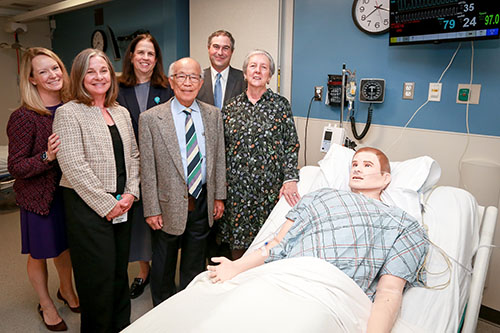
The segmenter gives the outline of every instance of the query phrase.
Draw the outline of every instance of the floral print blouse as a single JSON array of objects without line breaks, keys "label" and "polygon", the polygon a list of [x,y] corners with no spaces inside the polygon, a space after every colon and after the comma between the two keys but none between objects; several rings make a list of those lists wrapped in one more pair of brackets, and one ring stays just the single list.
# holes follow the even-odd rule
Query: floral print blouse
[{"label": "floral print blouse", "polygon": [[290,105],[287,99],[268,89],[254,105],[250,102],[245,92],[233,98],[222,110],[224,125],[228,190],[224,214],[219,227],[219,235],[223,242],[229,243],[231,249],[247,249],[279,199],[279,192],[285,180],[298,180],[298,159],[299,143]]}]

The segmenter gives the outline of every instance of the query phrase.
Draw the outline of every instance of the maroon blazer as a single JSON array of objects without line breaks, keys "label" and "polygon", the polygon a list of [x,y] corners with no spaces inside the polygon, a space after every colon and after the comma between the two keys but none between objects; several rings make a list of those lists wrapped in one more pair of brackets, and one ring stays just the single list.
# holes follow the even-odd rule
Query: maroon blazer
[{"label": "maroon blazer", "polygon": [[9,139],[8,170],[11,175],[15,177],[14,190],[16,194],[16,203],[21,207],[28,211],[43,215],[48,215],[57,185],[61,177],[61,173],[57,162],[46,163],[42,161],[41,156],[42,152],[46,151],[48,138],[52,132],[52,127],[53,117],[49,115],[41,115],[24,107],[20,107],[11,114],[7,126],[7,134]]}]

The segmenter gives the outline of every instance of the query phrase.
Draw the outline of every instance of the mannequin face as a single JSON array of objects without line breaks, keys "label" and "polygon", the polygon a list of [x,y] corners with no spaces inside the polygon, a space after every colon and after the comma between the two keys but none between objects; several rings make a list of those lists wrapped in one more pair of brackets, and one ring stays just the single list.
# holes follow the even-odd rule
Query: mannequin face
[{"label": "mannequin face", "polygon": [[379,197],[381,192],[389,183],[391,179],[390,173],[386,172],[382,173],[379,159],[373,152],[365,152],[356,153],[353,158],[351,168],[349,185],[354,193],[360,193],[364,194],[368,193]]}]

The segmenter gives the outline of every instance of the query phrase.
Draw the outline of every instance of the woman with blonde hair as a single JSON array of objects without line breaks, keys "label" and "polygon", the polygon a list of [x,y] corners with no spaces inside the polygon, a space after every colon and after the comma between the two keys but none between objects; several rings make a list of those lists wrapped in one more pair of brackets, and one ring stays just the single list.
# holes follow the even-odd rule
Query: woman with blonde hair
[{"label": "woman with blonde hair", "polygon": [[60,107],[54,120],[54,132],[60,136],[61,143],[58,159],[62,172],[61,185],[63,189],[69,244],[74,270],[76,286],[81,301],[81,332],[118,332],[130,324],[130,302],[127,271],[130,241],[131,223],[132,218],[128,212],[134,201],[139,199],[139,155],[130,117],[129,112],[117,103],[118,86],[115,73],[108,57],[101,51],[93,49],[85,49],[76,56],[73,62],[71,73],[71,101]]},{"label": "woman with blonde hair", "polygon": [[16,178],[14,188],[16,195],[16,201],[20,208],[22,247],[22,253],[28,254],[27,270],[30,281],[39,297],[38,311],[48,330],[55,331],[68,330],[64,320],[60,317],[48,291],[48,276],[46,259],[53,258],[60,282],[57,297],[70,307],[73,312],[79,312],[79,301],[73,290],[71,262],[67,244],[62,197],[58,184],[61,174],[56,158],[59,148],[59,137],[52,133],[53,118],[57,108],[68,99],[69,78],[65,68],[59,57],[50,50],[39,47],[29,48],[23,57],[20,70],[20,84],[21,106],[11,114],[7,127],[9,142],[8,170]]}]

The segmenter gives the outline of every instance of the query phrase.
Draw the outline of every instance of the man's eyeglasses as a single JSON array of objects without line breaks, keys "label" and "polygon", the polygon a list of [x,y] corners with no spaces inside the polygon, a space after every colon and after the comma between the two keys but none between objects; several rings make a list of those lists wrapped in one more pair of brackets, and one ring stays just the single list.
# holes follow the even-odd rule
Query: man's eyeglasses
[{"label": "man's eyeglasses", "polygon": [[201,79],[201,75],[197,74],[187,74],[179,73],[181,74],[176,74],[172,75],[177,82],[182,83],[184,82],[189,78],[191,82],[196,83],[198,83]]}]

